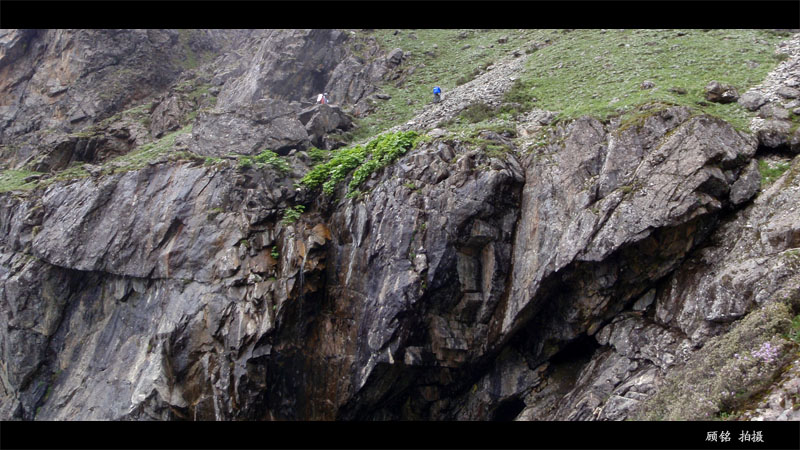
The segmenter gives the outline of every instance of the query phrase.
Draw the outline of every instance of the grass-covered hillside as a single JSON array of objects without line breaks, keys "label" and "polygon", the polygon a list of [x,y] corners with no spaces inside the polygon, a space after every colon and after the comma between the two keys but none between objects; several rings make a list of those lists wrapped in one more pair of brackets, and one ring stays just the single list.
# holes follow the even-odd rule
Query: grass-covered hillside
[{"label": "grass-covered hillside", "polygon": [[[712,80],[735,86],[741,94],[764,78],[783,58],[775,52],[776,44],[787,37],[788,33],[759,30],[451,30],[378,30],[363,32],[372,35],[387,52],[397,47],[412,53],[406,64],[414,67],[401,84],[389,82],[382,89],[393,98],[379,104],[375,113],[363,120],[360,135],[367,136],[409,119],[430,101],[432,86],[439,85],[447,92],[480,74],[496,60],[508,56],[515,50],[529,55],[525,71],[518,75],[518,82],[508,100],[522,103],[525,108],[538,108],[558,113],[558,119],[568,119],[587,114],[602,118],[623,113],[643,103],[659,101],[689,106],[724,119],[745,130],[751,114],[736,103],[726,105],[704,102],[704,87]],[[642,89],[644,81],[650,81],[654,87]]]},{"label": "grass-covered hillside", "polygon": [[[437,85],[443,88],[446,95],[456,86],[471,80],[498,59],[519,48],[556,36],[558,32],[551,30],[483,30],[431,29],[403,30],[382,29],[370,31],[358,31],[361,37],[373,36],[386,53],[398,47],[412,56],[405,62],[407,75],[401,80],[386,83],[381,89],[392,98],[379,104],[375,112],[359,122],[361,129],[355,134],[359,137],[365,138],[411,118],[432,100],[432,88]],[[504,38],[509,38],[505,43],[497,42]]]}]

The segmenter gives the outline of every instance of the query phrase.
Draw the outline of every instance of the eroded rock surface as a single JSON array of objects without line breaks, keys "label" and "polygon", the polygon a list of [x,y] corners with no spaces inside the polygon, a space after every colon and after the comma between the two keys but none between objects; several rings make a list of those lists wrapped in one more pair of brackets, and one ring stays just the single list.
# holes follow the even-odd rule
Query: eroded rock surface
[{"label": "eroded rock surface", "polygon": [[800,152],[800,130],[789,121],[790,112],[800,105],[796,100],[795,92],[800,85],[800,35],[796,34],[781,44],[775,53],[785,55],[786,59],[780,63],[779,67],[769,73],[764,81],[751,89],[739,100],[742,105],[751,110],[759,111],[759,116],[752,120],[750,127],[757,135],[762,145],[769,149],[796,154]]}]

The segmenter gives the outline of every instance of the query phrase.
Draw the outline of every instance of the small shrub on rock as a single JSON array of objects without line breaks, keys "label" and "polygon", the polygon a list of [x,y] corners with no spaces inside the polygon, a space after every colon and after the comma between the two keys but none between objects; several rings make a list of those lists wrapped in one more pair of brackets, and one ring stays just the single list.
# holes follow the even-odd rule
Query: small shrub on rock
[{"label": "small shrub on rock", "polygon": [[495,113],[494,109],[483,103],[477,103],[469,106],[460,113],[461,117],[471,123],[475,123],[490,119],[494,117]]},{"label": "small shrub on rock", "polygon": [[298,205],[291,207],[287,208],[283,215],[282,224],[291,224],[296,222],[301,216],[305,209],[305,205]]},{"label": "small shrub on rock", "polygon": [[351,171],[355,169],[349,187],[352,192],[375,171],[381,168],[386,167],[415,146],[419,137],[418,133],[414,131],[406,131],[386,134],[376,138],[365,145],[360,145],[334,152],[330,160],[314,167],[300,180],[300,184],[312,189],[321,185],[325,194],[332,195],[337,184],[346,178]]}]

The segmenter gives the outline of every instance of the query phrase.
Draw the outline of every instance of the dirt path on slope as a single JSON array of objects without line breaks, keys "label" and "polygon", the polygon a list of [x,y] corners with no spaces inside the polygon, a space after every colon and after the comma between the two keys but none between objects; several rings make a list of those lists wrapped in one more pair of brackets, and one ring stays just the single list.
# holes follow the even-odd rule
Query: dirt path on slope
[{"label": "dirt path on slope", "polygon": [[435,104],[431,103],[425,106],[422,112],[406,123],[392,128],[390,132],[413,130],[422,130],[434,128],[440,123],[456,116],[469,105],[476,103],[484,103],[492,107],[498,106],[502,101],[504,94],[508,91],[523,69],[529,55],[523,54],[515,57],[513,54],[498,61],[483,74],[470,81],[447,92],[443,92],[442,102]]},{"label": "dirt path on slope", "polygon": [[[767,100],[767,104],[761,107],[762,109],[770,105],[792,111],[800,107],[800,100],[784,98],[777,93],[780,88],[787,87],[796,89],[800,88],[800,33],[796,33],[786,40],[777,45],[776,51],[788,55],[787,59],[779,64],[776,68],[767,75],[762,83],[749,89],[746,93],[757,93],[761,95]],[[754,133],[765,127],[767,119],[760,117],[756,117],[751,120],[750,127]]]}]

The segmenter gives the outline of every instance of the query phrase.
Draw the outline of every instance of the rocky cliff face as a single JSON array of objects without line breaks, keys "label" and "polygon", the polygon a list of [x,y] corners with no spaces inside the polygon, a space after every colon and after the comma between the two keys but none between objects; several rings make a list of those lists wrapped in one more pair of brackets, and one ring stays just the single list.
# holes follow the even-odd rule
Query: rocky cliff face
[{"label": "rocky cliff face", "polygon": [[[522,146],[512,133],[484,131],[481,138],[503,150],[490,152],[459,135],[432,128],[468,106],[456,96],[402,127],[428,134],[417,147],[364,181],[360,196],[345,196],[343,185],[327,196],[297,184],[314,162],[311,147],[335,149],[378,84],[402,67],[403,55],[369,46],[356,57],[348,31],[324,30],[205,32],[186,36],[176,31],[12,31],[0,35],[3,165],[45,172],[35,190],[0,193],[0,416],[7,419],[86,420],[382,419],[553,420],[700,419],[734,408],[750,408],[751,417],[796,419],[792,394],[798,361],[791,320],[800,312],[800,159],[791,145],[768,145],[766,133],[742,131],[719,119],[682,107],[658,104],[641,107],[635,120],[585,118],[543,127],[543,110],[518,117],[517,132],[534,129],[542,133],[538,146]],[[520,60],[512,58],[472,82],[491,103],[501,95]],[[763,190],[758,160],[767,152],[792,159],[789,170]],[[309,100],[323,89],[331,94],[334,106],[313,106]],[[281,164],[257,163],[267,147],[283,155]],[[84,167],[83,176],[57,178],[58,169]],[[205,53],[207,61],[192,68],[179,61]],[[300,203],[307,208],[297,221],[286,213]],[[229,161],[248,154],[248,165]]]}]

